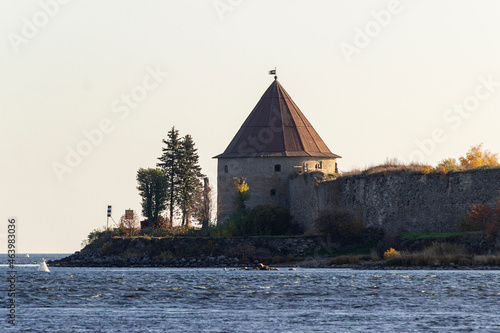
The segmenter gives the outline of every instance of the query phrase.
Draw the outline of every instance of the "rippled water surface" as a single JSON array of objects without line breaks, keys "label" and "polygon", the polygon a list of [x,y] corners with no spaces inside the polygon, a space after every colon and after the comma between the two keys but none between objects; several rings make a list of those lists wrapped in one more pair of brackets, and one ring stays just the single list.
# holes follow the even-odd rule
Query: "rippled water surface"
[{"label": "rippled water surface", "polygon": [[[18,277],[16,284],[17,324],[14,331],[37,332],[362,332],[370,331],[379,332],[500,332],[500,271],[368,271],[328,269],[298,269],[294,271],[284,268],[279,271],[244,271],[231,269],[129,268],[63,268],[51,267],[52,273],[38,273],[35,266],[21,265],[16,268]],[[7,328],[5,307],[0,328]],[[6,299],[6,283],[4,277],[1,298]],[[0,266],[3,276],[7,275],[7,266]]]}]

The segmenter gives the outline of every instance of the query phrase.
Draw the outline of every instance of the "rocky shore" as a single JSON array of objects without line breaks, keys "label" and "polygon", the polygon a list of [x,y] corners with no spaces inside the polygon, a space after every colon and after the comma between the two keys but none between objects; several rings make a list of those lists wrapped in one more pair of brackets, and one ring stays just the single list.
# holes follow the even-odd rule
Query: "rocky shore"
[{"label": "rocky shore", "polygon": [[80,251],[60,260],[48,262],[49,266],[62,267],[177,267],[181,268],[198,267],[209,267],[228,268],[270,270],[277,268],[289,268],[293,267],[310,268],[356,269],[359,270],[500,270],[500,266],[489,264],[482,264],[461,266],[453,263],[448,265],[436,264],[429,266],[393,266],[387,265],[385,261],[369,261],[352,264],[344,264],[340,265],[330,264],[330,258],[324,257],[308,258],[304,260],[296,261],[282,262],[273,264],[269,262],[263,264],[258,261],[242,260],[236,257],[227,257],[223,255],[215,257],[203,254],[196,258],[188,257],[186,258],[182,257],[167,259],[157,259],[150,257],[140,257],[124,258],[118,255],[106,256],[99,255],[98,251],[92,250]]},{"label": "rocky shore", "polygon": [[118,255],[100,255],[98,250],[83,250],[75,253],[65,258],[55,261],[48,262],[50,266],[71,267],[240,267],[245,264],[239,259],[235,257],[229,258],[223,255],[217,256],[216,257],[202,254],[198,257],[177,257],[169,259],[161,259],[154,257],[139,256],[133,257],[125,257]]},{"label": "rocky shore", "polygon": [[[347,256],[346,264],[332,259],[332,253],[338,250],[340,246],[329,242],[326,238],[318,236],[309,237],[258,237],[236,238],[190,238],[186,237],[156,238],[143,237],[129,238],[110,237],[102,239],[67,257],[56,261],[49,261],[48,265],[55,267],[201,267],[242,268],[246,267],[255,268],[260,265],[267,267],[341,268],[369,270],[397,270],[420,269],[443,270],[500,270],[500,258],[489,262],[483,258],[482,262],[469,260],[454,260],[444,264],[437,263],[427,266],[404,264],[388,264],[383,260],[370,260],[370,255],[358,256],[353,256],[356,260]],[[407,240],[396,245],[401,249],[418,251],[427,246],[430,240],[419,240],[411,241]],[[467,249],[469,253],[482,253],[471,245],[481,244],[480,239],[475,239],[468,236],[456,240],[456,244]]]},{"label": "rocky shore", "polygon": [[180,238],[111,238],[103,242],[100,246],[88,247],[65,258],[47,263],[52,266],[71,267],[243,267],[263,262],[267,265],[300,260],[320,252],[322,248],[322,241],[320,237],[263,237],[241,238]]}]

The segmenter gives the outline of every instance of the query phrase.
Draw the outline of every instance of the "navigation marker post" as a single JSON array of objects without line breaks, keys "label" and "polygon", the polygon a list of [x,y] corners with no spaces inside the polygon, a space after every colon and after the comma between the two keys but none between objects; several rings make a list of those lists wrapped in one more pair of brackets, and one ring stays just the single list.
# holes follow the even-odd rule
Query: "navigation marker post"
[{"label": "navigation marker post", "polygon": [[107,212],[107,225],[106,230],[110,229],[109,228],[108,223],[109,225],[109,217],[113,217],[111,216],[112,212],[112,206],[110,205],[108,205]]}]

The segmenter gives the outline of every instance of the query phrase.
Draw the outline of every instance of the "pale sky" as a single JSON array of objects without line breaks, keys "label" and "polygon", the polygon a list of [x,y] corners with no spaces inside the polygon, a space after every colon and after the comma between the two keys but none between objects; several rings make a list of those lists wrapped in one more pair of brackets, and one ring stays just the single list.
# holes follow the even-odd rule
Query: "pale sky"
[{"label": "pale sky", "polygon": [[496,1],[391,1],[202,0],[197,1],[95,0],[0,1],[0,153],[2,157],[0,177],[0,252],[5,254],[8,217],[18,218],[17,244],[19,252],[72,252],[80,249],[81,242],[92,229],[105,226],[107,204],[113,205],[113,217],[116,222],[128,207],[140,213],[140,198],[136,189],[136,172],[141,167],[154,167],[161,152],[162,140],[173,125],[183,134],[191,134],[196,142],[203,171],[216,185],[216,160],[211,158],[223,151],[274,78],[267,72],[277,66],[279,80],[331,150],[342,157],[339,161],[340,171],[382,163],[387,158],[396,157],[404,161],[417,160],[435,165],[444,158],[461,156],[472,146],[480,143],[493,152],[500,152],[498,133],[500,101],[500,3]]}]

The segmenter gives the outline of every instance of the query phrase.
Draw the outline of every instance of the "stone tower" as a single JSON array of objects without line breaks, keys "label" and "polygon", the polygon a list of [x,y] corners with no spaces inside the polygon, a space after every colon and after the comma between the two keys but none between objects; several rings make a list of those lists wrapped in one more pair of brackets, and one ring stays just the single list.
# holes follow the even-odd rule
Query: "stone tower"
[{"label": "stone tower", "polygon": [[235,178],[245,177],[250,189],[250,198],[245,204],[250,209],[258,205],[273,203],[288,207],[288,184],[291,175],[302,172],[320,171],[326,174],[333,174],[337,172],[336,159],[341,157],[332,153],[294,102],[279,82],[275,75],[275,80],[268,88],[224,152],[214,157],[218,159],[218,223],[223,223],[234,210],[235,184]]}]

